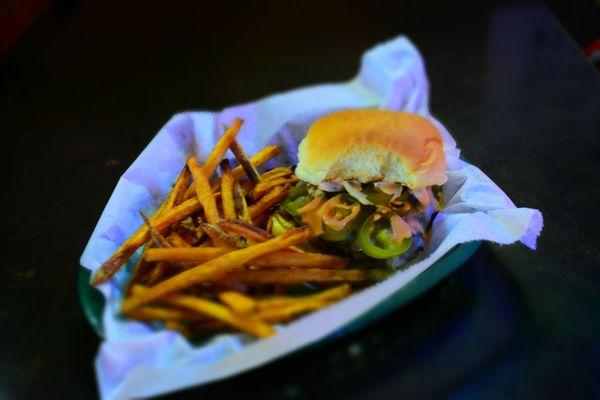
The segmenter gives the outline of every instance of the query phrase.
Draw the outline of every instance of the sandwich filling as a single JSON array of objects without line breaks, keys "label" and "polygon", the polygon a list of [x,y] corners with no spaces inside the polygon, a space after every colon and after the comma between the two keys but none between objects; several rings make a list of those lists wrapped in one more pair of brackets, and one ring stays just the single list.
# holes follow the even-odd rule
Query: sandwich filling
[{"label": "sandwich filling", "polygon": [[411,255],[422,247],[424,242],[428,240],[429,232],[433,220],[442,207],[442,199],[441,186],[430,186],[419,189],[412,189],[397,182],[383,181],[363,183],[353,180],[346,180],[341,183],[326,182],[316,185],[301,181],[292,188],[272,221],[272,232],[277,233],[284,232],[298,225],[308,225],[321,240],[331,243],[345,243],[344,247],[353,249],[355,256],[386,260]]}]

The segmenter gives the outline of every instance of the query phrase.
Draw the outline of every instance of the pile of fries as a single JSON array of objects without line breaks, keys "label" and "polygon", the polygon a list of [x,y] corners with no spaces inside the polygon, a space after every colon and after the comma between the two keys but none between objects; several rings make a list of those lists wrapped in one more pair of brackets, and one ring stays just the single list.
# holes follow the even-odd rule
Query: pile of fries
[{"label": "pile of fries", "polygon": [[[204,332],[227,331],[242,331],[257,337],[266,337],[275,333],[272,324],[286,322],[308,312],[324,307],[349,295],[354,287],[360,287],[380,278],[379,270],[348,269],[348,260],[334,255],[312,252],[306,242],[314,236],[308,227],[300,227],[275,236],[270,232],[269,221],[297,179],[290,167],[278,167],[261,174],[256,170],[281,151],[278,146],[268,146],[249,158],[235,139],[244,121],[237,118],[226,130],[202,166],[194,156],[189,157],[165,201],[153,215],[148,217],[141,213],[144,223],[98,270],[92,280],[94,286],[106,282],[138,249],[143,248],[142,253],[133,270],[122,306],[122,312],[126,317],[144,321],[162,322],[165,327],[178,330],[191,337]],[[310,283],[314,293],[292,296],[291,291]],[[240,164],[234,168],[224,156],[230,149]],[[220,177],[214,176],[220,168]]]}]

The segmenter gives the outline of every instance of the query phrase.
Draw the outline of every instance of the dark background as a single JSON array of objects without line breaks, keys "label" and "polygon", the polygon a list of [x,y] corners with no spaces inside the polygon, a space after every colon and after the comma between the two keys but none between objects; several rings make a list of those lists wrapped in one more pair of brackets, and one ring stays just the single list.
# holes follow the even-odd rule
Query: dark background
[{"label": "dark background", "polygon": [[209,6],[183,1],[150,4],[146,2],[52,2],[2,60],[0,80],[0,132],[3,142],[2,170],[9,187],[1,197],[3,265],[0,269],[0,398],[93,398],[97,395],[92,364],[99,342],[80,311],[76,289],[77,261],[118,178],[170,116],[182,110],[220,108],[300,86],[349,79],[357,72],[362,51],[405,32],[424,54],[431,83],[431,108],[456,138],[465,156],[498,183],[517,205],[542,209],[546,222],[536,253],[521,246],[484,245],[461,269],[425,295],[368,328],[324,347],[295,355],[232,379],[178,394],[172,398],[414,398],[590,398],[599,397],[600,346],[598,221],[600,150],[600,80],[577,41],[570,36],[544,4],[533,2],[496,2],[458,1],[445,3],[332,1],[262,2],[252,5],[213,1]]}]

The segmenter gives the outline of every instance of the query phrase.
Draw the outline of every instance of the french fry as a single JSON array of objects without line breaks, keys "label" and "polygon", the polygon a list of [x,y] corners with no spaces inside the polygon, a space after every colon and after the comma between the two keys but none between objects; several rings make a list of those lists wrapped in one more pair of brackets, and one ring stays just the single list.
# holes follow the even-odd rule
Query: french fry
[{"label": "french fry", "polygon": [[[287,249],[281,250],[256,258],[247,264],[260,268],[277,268],[282,267],[305,268],[330,269],[343,269],[347,264],[347,260],[336,256],[317,253],[300,253]],[[144,259],[148,262],[164,261],[171,262],[189,262],[200,263],[208,261],[235,250],[234,248],[228,247],[196,247],[192,248],[173,248],[169,249],[161,248],[151,248],[146,251]]]},{"label": "french fry", "polygon": [[247,177],[246,177],[237,181],[240,185],[241,188],[244,194],[248,194],[253,189],[254,185]]},{"label": "french fry", "polygon": [[169,195],[164,203],[164,207],[161,212],[172,209],[175,205],[176,206],[182,202],[184,198],[186,190],[190,183],[191,175],[186,165],[184,165]]},{"label": "french fry", "polygon": [[[215,302],[195,297],[184,295],[171,295],[164,300],[169,304],[176,305],[198,313],[206,315],[260,338],[271,336],[275,331],[273,327],[255,318],[249,316],[236,314],[231,311],[226,307]],[[152,289],[148,289],[147,292]]]},{"label": "french fry", "polygon": [[[206,234],[200,229],[181,224],[179,224],[174,228],[174,232],[178,234],[181,238],[191,246],[193,246]],[[181,245],[177,247],[182,247]]]},{"label": "french fry", "polygon": [[[192,246],[182,237],[176,232],[172,232],[169,236],[168,239],[171,244],[172,244],[172,248],[178,247],[183,248],[191,248]],[[177,263],[175,264],[177,267],[184,268],[188,268],[193,266],[193,264],[185,263]]]},{"label": "french fry", "polygon": [[258,217],[272,207],[277,204],[284,200],[287,195],[289,188],[279,186],[274,188],[268,193],[261,198],[255,203],[248,207],[248,211],[250,219],[253,220]]},{"label": "french fry", "polygon": [[246,243],[239,239],[229,234],[217,225],[202,223],[201,227],[204,231],[211,239],[216,247],[222,247],[241,248],[246,247]]},{"label": "french fry", "polygon": [[145,256],[146,261],[150,262],[155,261],[184,262],[186,261],[193,262],[202,263],[218,257],[232,251],[232,248],[216,247],[189,247],[187,248],[176,248],[168,249],[152,248],[147,250]]},{"label": "french fry", "polygon": [[[91,282],[94,285],[99,285],[109,280],[114,274],[131,256],[141,246],[148,241],[150,235],[146,226],[142,225],[131,237],[124,242],[108,260],[103,263],[101,267],[97,270]],[[160,232],[166,229],[173,224],[201,210],[202,207],[197,198],[192,198],[156,216],[151,217],[150,220],[156,229]]]},{"label": "french fry", "polygon": [[328,303],[323,301],[305,300],[293,302],[281,307],[264,309],[253,315],[257,318],[262,321],[271,323],[284,322],[288,321],[297,315],[302,314],[322,308],[328,305]]},{"label": "french fry", "polygon": [[201,320],[206,319],[204,315],[193,313],[187,310],[183,310],[158,306],[147,306],[132,311],[126,317],[144,321],[156,321],[179,320],[177,321],[186,320]]},{"label": "french fry", "polygon": [[297,228],[267,241],[227,253],[176,275],[139,294],[127,298],[122,304],[122,309],[125,313],[143,305],[198,283],[217,280],[229,273],[240,269],[251,260],[305,241],[311,236],[311,231],[307,228]]},{"label": "french fry", "polygon": [[161,279],[172,267],[170,264],[164,261],[161,261],[155,265],[153,269],[151,269],[144,281],[148,285],[152,285]]},{"label": "french fry", "polygon": [[174,304],[201,313],[203,313],[216,319],[257,337],[262,338],[268,337],[275,333],[275,329],[270,325],[250,316],[235,314],[226,307],[214,302],[195,297],[179,295],[175,295],[167,298],[167,303]]},{"label": "french fry", "polygon": [[[222,305],[212,301],[188,295],[172,295],[160,300],[167,304],[180,307],[187,311],[192,312],[200,318],[204,316],[212,318],[218,322],[222,322],[258,337],[268,337],[274,333],[273,327],[251,316],[235,314],[226,307]],[[144,287],[140,285],[135,285],[132,291],[135,297],[148,292],[153,288]],[[139,310],[147,309],[149,305],[140,309],[128,312],[126,315],[134,315]],[[201,324],[211,321],[200,321]]]},{"label": "french fry", "polygon": [[230,233],[236,234],[246,239],[256,243],[263,242],[273,237],[272,234],[247,222],[242,220],[232,219],[226,219],[218,222],[218,225],[226,231]]},{"label": "french fry", "polygon": [[203,206],[206,220],[212,224],[216,223],[220,218],[216,204],[216,200],[209,183],[208,178],[204,170],[195,157],[191,156],[187,162],[188,168],[189,168],[194,179],[196,194],[200,203]]},{"label": "french fry", "polygon": [[210,179],[214,174],[223,157],[233,142],[235,142],[237,135],[243,123],[243,119],[236,118],[221,137],[204,163],[204,167],[207,178]]},{"label": "french fry", "polygon": [[[174,247],[163,235],[154,228],[146,216],[140,211],[140,213],[144,221],[147,226],[151,236],[153,240],[158,247],[165,248],[170,248]],[[155,267],[147,276],[146,282],[149,284],[152,284],[158,280],[171,268],[168,264],[164,262],[159,262]],[[183,264],[178,264],[173,266],[185,267],[189,267],[189,265]],[[183,242],[187,244],[180,236],[175,233]]]},{"label": "french fry", "polygon": [[167,239],[171,244],[172,246],[173,247],[190,248],[191,246],[185,239],[176,232],[172,232]]},{"label": "french fry", "polygon": [[249,194],[250,198],[256,201],[267,193],[275,188],[275,187],[293,183],[297,181],[297,179],[294,175],[294,177],[284,177],[258,183],[254,188]]},{"label": "french fry", "polygon": [[[205,173],[209,181],[214,174],[217,167],[223,158],[229,148],[231,143],[236,137],[244,121],[238,118],[237,118],[221,137],[207,158],[204,164]],[[188,188],[184,196],[185,200],[195,196],[196,184],[194,181]]]},{"label": "french fry", "polygon": [[267,269],[262,269],[238,271],[233,271],[220,281],[230,286],[237,282],[247,285],[258,285],[277,284],[289,286],[298,285],[305,283],[320,283],[324,284],[345,282],[353,284],[364,284],[380,280],[388,270],[372,270],[350,269],[346,270],[326,269],[298,269],[276,268],[269,268]]},{"label": "french fry", "polygon": [[249,214],[249,210],[246,201],[245,196],[238,182],[234,182],[233,192],[234,200],[235,201],[236,213],[240,219],[248,222],[252,222]]},{"label": "french fry", "polygon": [[167,239],[163,237],[161,233],[153,227],[147,216],[140,210],[139,211],[144,223],[147,227],[149,232],[152,239],[158,247],[167,247],[165,248],[173,247]]},{"label": "french fry", "polygon": [[[258,168],[274,157],[278,155],[281,151],[281,146],[268,146],[263,149],[251,157],[250,156],[250,161],[255,168]],[[235,180],[241,179],[246,173],[241,165],[232,170],[232,174]]]},{"label": "french fry", "polygon": [[267,225],[268,221],[270,217],[269,213],[269,209],[267,211],[261,214],[260,214],[252,220],[254,224],[258,227],[262,229],[265,229]]},{"label": "french fry", "polygon": [[269,298],[256,300],[255,306],[258,310],[262,310],[270,308],[274,308],[286,306],[301,301],[323,302],[328,303],[339,300],[342,298],[347,297],[351,292],[351,287],[346,283],[315,294],[300,296],[277,296]]},{"label": "french fry", "polygon": [[[271,159],[276,156],[281,152],[281,146],[268,146],[263,149],[251,157],[250,158],[252,165],[256,168],[258,168]],[[232,170],[232,174],[234,181],[238,181],[242,179],[246,174],[246,173],[241,165],[239,165]],[[216,180],[211,187],[216,191],[220,186],[220,180]],[[186,192],[186,199],[190,195]]]},{"label": "french fry", "polygon": [[[258,168],[271,159],[276,156],[281,152],[281,146],[268,146],[263,149],[251,157],[250,158],[252,165],[256,168]],[[240,165],[232,169],[232,174],[234,181],[240,180],[242,178],[247,175],[246,173],[241,165]],[[184,199],[189,199],[195,197],[195,185],[193,182],[189,187],[185,194]],[[211,187],[212,187],[213,191],[217,191],[221,184],[220,180],[216,180]]]},{"label": "french fry", "polygon": [[261,180],[264,182],[275,179],[283,177],[287,177],[293,173],[292,169],[289,167],[277,167],[275,168],[270,170],[262,174],[261,175]]},{"label": "french fry", "polygon": [[261,268],[282,267],[310,268],[327,269],[341,269],[346,267],[348,263],[347,260],[336,256],[317,253],[300,253],[292,251],[281,250],[277,252],[266,255],[256,259],[251,262],[252,266]]},{"label": "french fry", "polygon": [[233,190],[234,180],[231,172],[230,165],[228,160],[223,160],[221,164],[221,198],[222,202],[223,214],[225,218],[233,218],[235,219],[237,215],[233,195]]},{"label": "french fry", "polygon": [[150,269],[151,265],[145,260],[145,256],[148,249],[149,249],[148,244],[146,244],[143,249],[142,253],[138,259],[134,267],[126,287],[125,293],[127,294],[131,293],[131,289],[133,285],[138,283],[143,276],[147,274]]},{"label": "french fry", "polygon": [[197,230],[199,228],[199,224],[204,221],[204,220],[201,215],[196,214],[198,215],[192,215],[189,220],[190,220],[191,226],[194,230]]},{"label": "french fry", "polygon": [[240,314],[248,314],[253,311],[256,307],[256,301],[253,299],[238,292],[232,291],[224,292],[218,294],[219,299],[233,311]]},{"label": "french fry", "polygon": [[244,170],[251,182],[255,185],[261,181],[260,176],[249,158],[243,149],[235,139],[231,144],[230,148],[240,163],[240,165]]}]

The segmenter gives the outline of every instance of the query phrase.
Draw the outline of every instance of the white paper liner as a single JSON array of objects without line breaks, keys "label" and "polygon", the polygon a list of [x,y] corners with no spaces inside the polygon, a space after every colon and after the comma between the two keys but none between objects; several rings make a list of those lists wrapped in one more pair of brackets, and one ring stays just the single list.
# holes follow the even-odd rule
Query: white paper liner
[{"label": "white paper liner", "polygon": [[205,159],[222,131],[222,123],[228,124],[238,116],[245,121],[238,137],[242,145],[250,155],[268,144],[281,144],[285,152],[271,165],[295,163],[297,145],[314,119],[333,111],[346,108],[378,107],[417,113],[431,119],[439,128],[444,138],[448,167],[448,181],[444,188],[446,208],[436,219],[431,240],[422,256],[409,267],[396,273],[388,279],[323,310],[313,313],[279,329],[277,334],[267,339],[255,340],[243,334],[221,334],[199,347],[194,347],[176,332],[155,330],[142,323],[118,318],[121,295],[131,264],[99,288],[106,299],[103,321],[105,336],[96,360],[97,379],[102,399],[117,399],[147,397],[224,378],[259,366],[315,342],[336,331],[385,300],[438,260],[457,244],[475,240],[485,240],[501,244],[521,242],[533,249],[543,225],[542,215],[538,210],[515,207],[509,198],[479,169],[460,160],[455,141],[445,128],[428,113],[428,84],[422,58],[410,41],[402,36],[371,49],[364,54],[359,75],[349,82],[308,87],[270,96],[252,103],[228,108],[219,113],[189,112],[176,115],[166,124],[120,179],[99,221],[81,258],[81,265],[94,271],[110,256],[119,245],[141,225],[139,209],[151,214],[165,196],[189,153]]}]

